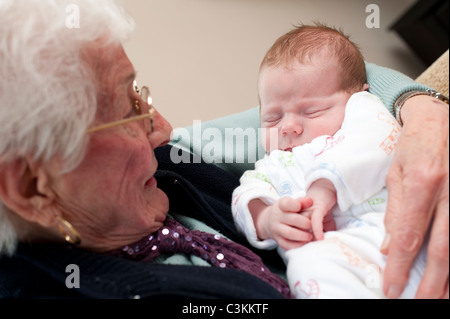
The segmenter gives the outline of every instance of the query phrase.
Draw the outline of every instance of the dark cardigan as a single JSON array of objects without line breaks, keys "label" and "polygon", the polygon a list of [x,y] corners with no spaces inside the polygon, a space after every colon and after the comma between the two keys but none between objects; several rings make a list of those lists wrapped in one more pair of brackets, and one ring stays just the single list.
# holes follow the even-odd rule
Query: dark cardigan
[{"label": "dark cardigan", "polygon": [[[125,298],[179,297],[202,298],[283,298],[274,288],[257,278],[241,271],[210,267],[168,265],[149,263],[142,263],[89,252],[72,247],[53,244],[20,244],[14,257],[0,257],[0,298]],[[245,240],[236,232],[230,210],[231,196],[232,192],[239,182],[237,178],[213,165],[204,163],[174,164],[170,159],[171,145],[156,149],[156,155],[160,164],[156,176],[159,186],[170,198],[170,212],[189,216],[205,223],[234,241],[246,244]],[[79,266],[80,287],[68,289],[65,281],[71,273],[65,269],[70,263]],[[280,266],[280,260],[276,253],[272,252],[257,252],[265,259]]]}]

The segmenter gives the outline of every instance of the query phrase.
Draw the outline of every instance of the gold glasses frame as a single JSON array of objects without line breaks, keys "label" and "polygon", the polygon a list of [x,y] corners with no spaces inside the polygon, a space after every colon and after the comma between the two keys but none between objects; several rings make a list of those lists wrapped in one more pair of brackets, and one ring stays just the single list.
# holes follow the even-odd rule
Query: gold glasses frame
[{"label": "gold glasses frame", "polygon": [[123,119],[93,127],[88,129],[86,132],[89,133],[95,132],[113,127],[135,121],[149,119],[150,125],[145,127],[148,127],[148,133],[153,132],[154,126],[153,119],[155,115],[155,108],[153,107],[152,100],[150,93],[150,89],[146,86],[144,86],[139,90],[135,79],[133,82],[133,87],[134,91],[140,95],[140,100],[135,100],[133,107],[136,115],[132,117]]}]

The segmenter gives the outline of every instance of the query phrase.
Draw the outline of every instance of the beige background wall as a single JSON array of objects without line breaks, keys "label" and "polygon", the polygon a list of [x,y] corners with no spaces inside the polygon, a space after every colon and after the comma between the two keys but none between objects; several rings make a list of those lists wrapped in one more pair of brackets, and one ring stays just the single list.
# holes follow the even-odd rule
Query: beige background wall
[{"label": "beige background wall", "polygon": [[[151,87],[154,104],[163,115],[176,127],[191,126],[193,120],[208,120],[257,106],[256,80],[260,61],[268,48],[282,34],[290,30],[292,25],[299,22],[308,23],[319,21],[343,28],[361,48],[366,59],[371,62],[396,69],[414,78],[426,68],[396,33],[389,30],[390,25],[413,4],[414,0],[146,0],[124,0],[125,6],[135,19],[137,27],[133,36],[124,46],[138,73],[138,79],[141,84],[146,83]],[[371,13],[365,12],[368,4],[377,4],[380,10],[380,28],[366,28],[366,19]]]}]

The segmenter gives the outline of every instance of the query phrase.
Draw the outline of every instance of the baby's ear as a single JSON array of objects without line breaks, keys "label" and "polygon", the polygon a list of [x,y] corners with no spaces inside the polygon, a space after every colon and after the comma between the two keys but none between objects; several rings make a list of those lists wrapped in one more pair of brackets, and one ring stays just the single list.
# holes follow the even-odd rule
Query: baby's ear
[{"label": "baby's ear", "polygon": [[366,82],[363,86],[363,91],[369,91],[369,86]]}]

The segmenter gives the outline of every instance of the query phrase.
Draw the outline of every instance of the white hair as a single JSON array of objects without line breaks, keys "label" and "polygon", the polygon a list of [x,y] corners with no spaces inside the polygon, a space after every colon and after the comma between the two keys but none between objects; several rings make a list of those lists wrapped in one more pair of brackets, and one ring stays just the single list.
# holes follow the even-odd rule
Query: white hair
[{"label": "white hair", "polygon": [[[134,27],[134,22],[121,5],[115,0],[0,0],[0,170],[2,164],[26,156],[45,162],[56,156],[64,161],[63,173],[75,168],[83,158],[88,138],[85,132],[94,119],[96,111],[96,88],[94,74],[83,59],[82,51],[89,44],[101,38],[108,44],[120,43],[127,39]],[[9,212],[0,200],[0,252],[13,253],[17,242],[16,232],[8,218]]]}]

